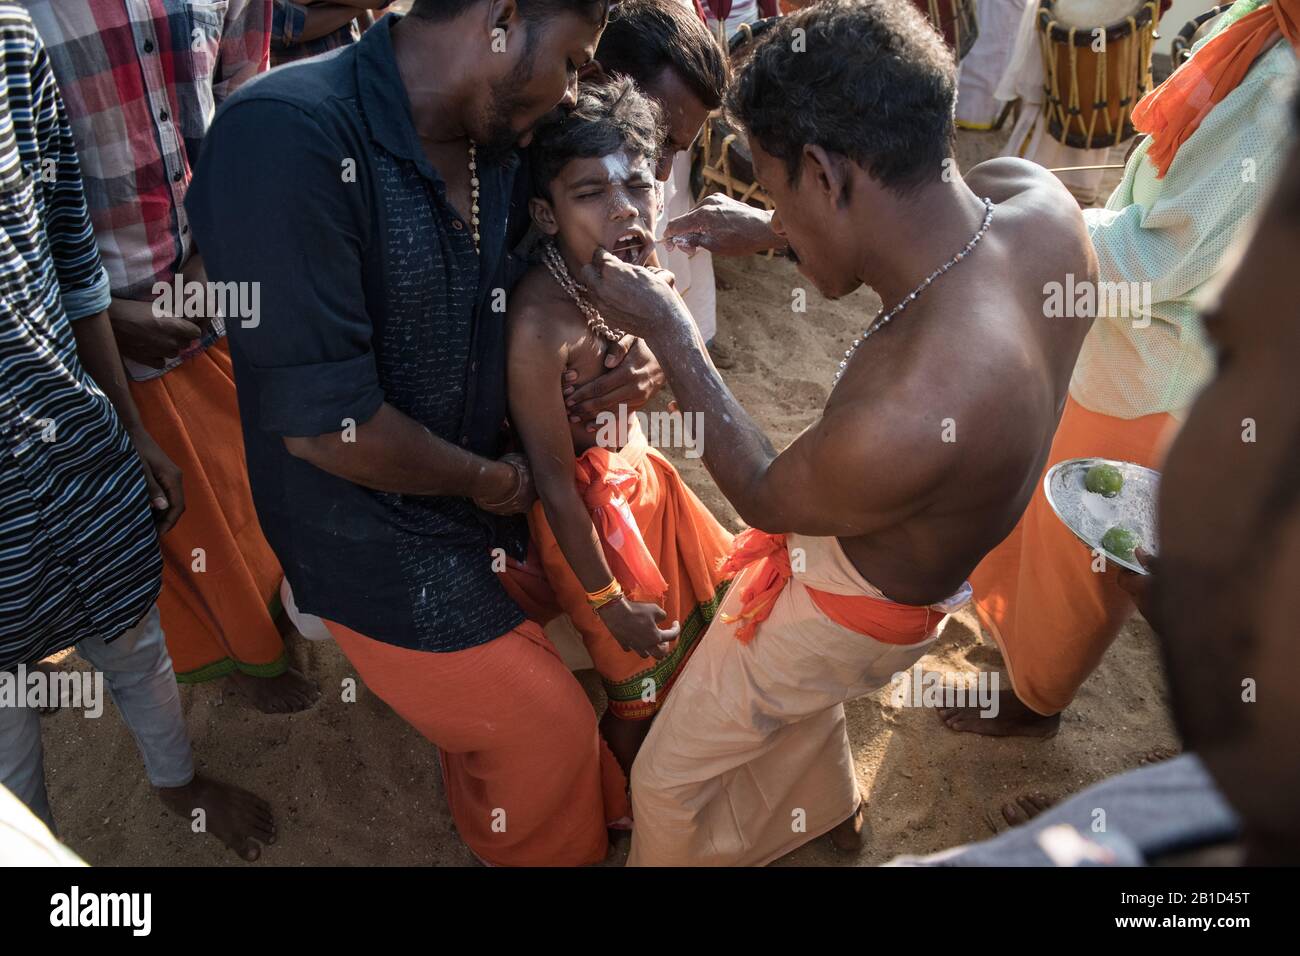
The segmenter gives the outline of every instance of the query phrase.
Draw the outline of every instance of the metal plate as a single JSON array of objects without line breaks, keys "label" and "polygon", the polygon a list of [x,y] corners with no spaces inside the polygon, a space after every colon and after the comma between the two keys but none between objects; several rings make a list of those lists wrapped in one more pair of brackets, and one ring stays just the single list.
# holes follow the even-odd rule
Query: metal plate
[{"label": "metal plate", "polygon": [[[1140,574],[1149,573],[1135,561],[1130,562],[1101,548],[1101,539],[1111,527],[1122,526],[1135,533],[1143,550],[1153,555],[1159,550],[1156,535],[1156,507],[1160,477],[1160,473],[1135,463],[1099,458],[1081,458],[1061,462],[1051,468],[1044,478],[1043,486],[1047,501],[1057,516],[1075,536],[1091,550],[1101,549],[1108,560]],[[1099,464],[1110,464],[1118,469],[1123,479],[1121,491],[1112,499],[1086,490],[1085,477],[1090,468]]]}]

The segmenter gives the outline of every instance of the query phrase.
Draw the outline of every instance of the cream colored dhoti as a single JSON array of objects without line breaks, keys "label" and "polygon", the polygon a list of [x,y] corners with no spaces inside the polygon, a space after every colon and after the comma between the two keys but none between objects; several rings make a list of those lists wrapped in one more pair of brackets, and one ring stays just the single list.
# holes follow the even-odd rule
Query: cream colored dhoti
[{"label": "cream colored dhoti", "polygon": [[808,589],[887,601],[850,563],[836,539],[787,535],[786,540],[794,571],[753,640],[746,645],[735,637],[736,624],[722,620],[738,614],[750,566],[738,577],[642,746],[631,775],[634,827],[629,865],[763,865],[839,825],[855,811],[860,799],[842,703],[879,689],[921,657],[936,640],[950,613],[969,599],[969,587],[934,609],[933,624],[924,638],[913,644],[885,643],[831,621],[815,605]]}]

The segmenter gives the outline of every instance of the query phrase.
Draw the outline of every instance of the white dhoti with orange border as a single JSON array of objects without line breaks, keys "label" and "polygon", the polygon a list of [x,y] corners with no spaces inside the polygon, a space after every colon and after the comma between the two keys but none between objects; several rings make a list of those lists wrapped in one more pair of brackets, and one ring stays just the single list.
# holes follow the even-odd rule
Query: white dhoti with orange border
[{"label": "white dhoti with orange border", "polygon": [[883,687],[899,672],[907,671],[936,641],[950,613],[969,600],[969,585],[940,605],[917,607],[893,603],[857,572],[834,537],[772,536],[751,530],[737,539],[740,573],[639,752],[631,777],[634,826],[629,865],[764,865],[829,830],[853,814],[860,800],[843,703]]}]

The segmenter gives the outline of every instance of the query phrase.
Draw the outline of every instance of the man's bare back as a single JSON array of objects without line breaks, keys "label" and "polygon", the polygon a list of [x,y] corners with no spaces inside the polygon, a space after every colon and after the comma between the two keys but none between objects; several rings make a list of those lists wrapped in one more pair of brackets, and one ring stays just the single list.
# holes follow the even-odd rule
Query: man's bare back
[{"label": "man's bare back", "polygon": [[895,522],[862,535],[840,537],[845,552],[863,576],[896,602],[919,605],[940,601],[955,592],[980,559],[1013,529],[1039,480],[1067,394],[1071,373],[1091,319],[1044,317],[1044,286],[1073,274],[1076,284],[1097,279],[1096,263],[1078,207],[1052,174],[1018,160],[994,160],[973,169],[966,178],[972,190],[995,201],[991,228],[974,251],[862,346],[826,405],[825,418],[866,424],[854,430],[835,429],[827,439],[854,442],[860,455],[901,465],[892,473],[918,481],[899,501]]}]

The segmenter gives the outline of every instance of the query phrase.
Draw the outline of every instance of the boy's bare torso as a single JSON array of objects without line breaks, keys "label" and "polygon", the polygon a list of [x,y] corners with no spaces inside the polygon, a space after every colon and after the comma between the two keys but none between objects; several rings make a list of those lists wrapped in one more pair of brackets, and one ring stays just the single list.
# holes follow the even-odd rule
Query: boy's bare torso
[{"label": "boy's bare torso", "polygon": [[[577,373],[578,377],[571,385],[576,389],[594,380],[605,371],[604,363],[609,343],[592,334],[581,311],[541,265],[535,265],[522,279],[513,294],[520,304],[538,308],[545,317],[548,340],[564,351],[568,367]],[[597,435],[587,430],[586,425],[580,422],[569,422],[576,457],[597,444]],[[529,369],[512,367],[509,374],[529,374]],[[557,380],[556,389],[562,387]]]}]

